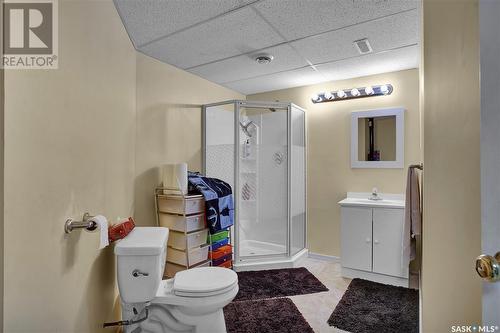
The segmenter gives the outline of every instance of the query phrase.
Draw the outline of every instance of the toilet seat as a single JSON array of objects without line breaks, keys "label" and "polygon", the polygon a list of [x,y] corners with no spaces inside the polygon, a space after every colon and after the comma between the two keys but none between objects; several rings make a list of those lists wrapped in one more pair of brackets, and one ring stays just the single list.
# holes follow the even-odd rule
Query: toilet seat
[{"label": "toilet seat", "polygon": [[172,291],[176,296],[189,297],[205,297],[219,295],[232,290],[237,283],[238,279],[237,274],[230,269],[218,267],[200,267],[178,272],[174,279]]}]

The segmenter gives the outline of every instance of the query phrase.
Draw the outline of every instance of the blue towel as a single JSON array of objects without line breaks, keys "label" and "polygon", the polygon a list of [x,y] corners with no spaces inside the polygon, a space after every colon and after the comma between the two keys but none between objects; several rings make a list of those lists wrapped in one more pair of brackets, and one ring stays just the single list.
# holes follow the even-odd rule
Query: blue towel
[{"label": "blue towel", "polygon": [[231,186],[225,182],[219,179],[204,177],[197,173],[188,172],[188,181],[191,189],[195,189],[203,195],[205,199],[205,206],[207,223],[211,234],[226,229],[234,224],[234,206]]}]

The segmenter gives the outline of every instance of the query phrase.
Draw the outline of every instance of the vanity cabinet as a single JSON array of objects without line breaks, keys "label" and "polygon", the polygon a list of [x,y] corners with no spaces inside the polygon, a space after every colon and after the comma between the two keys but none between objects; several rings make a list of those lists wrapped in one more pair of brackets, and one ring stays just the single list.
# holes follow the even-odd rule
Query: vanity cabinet
[{"label": "vanity cabinet", "polygon": [[341,255],[342,275],[349,278],[361,278],[377,282],[403,286],[408,286],[408,265],[404,261],[402,255],[402,248],[404,220],[404,208],[403,201],[396,207],[384,207],[382,202],[371,206],[367,203],[359,205],[351,203],[346,204],[344,199],[341,203]]}]

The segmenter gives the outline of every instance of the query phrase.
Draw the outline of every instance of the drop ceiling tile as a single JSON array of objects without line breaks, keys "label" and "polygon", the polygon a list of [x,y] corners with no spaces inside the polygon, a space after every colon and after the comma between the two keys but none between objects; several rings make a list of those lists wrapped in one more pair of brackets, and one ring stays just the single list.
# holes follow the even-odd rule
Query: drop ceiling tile
[{"label": "drop ceiling tile", "polygon": [[288,0],[266,0],[253,5],[283,36],[289,40],[293,40],[358,23],[368,20],[380,17],[419,7],[420,0],[345,0],[310,0],[306,1]]},{"label": "drop ceiling tile", "polygon": [[232,12],[208,22],[188,29],[143,47],[140,51],[170,64],[184,69],[245,53],[251,52],[285,42],[266,22],[248,6],[240,10]]},{"label": "drop ceiling tile", "polygon": [[182,29],[245,5],[256,0],[220,0],[216,1],[194,0],[118,0],[114,0],[117,8],[126,26],[132,40],[136,46],[140,46],[150,41]]},{"label": "drop ceiling tile", "polygon": [[[189,69],[188,71],[211,81],[218,83],[222,83],[240,80],[264,75],[304,67],[309,65],[293,48],[286,44],[277,46],[247,55],[243,55]],[[262,53],[272,54],[275,59],[270,63],[265,65],[256,63],[255,56]]]},{"label": "drop ceiling tile", "polygon": [[310,67],[306,67],[300,69],[267,75],[265,76],[238,81],[230,82],[222,85],[246,95],[294,87],[312,84],[327,81],[327,79],[320,73],[314,70]]},{"label": "drop ceiling tile", "polygon": [[353,42],[367,37],[374,53],[397,48],[414,44],[419,43],[419,17],[417,9],[381,19],[318,35],[299,40],[291,43],[303,56],[314,64],[316,64],[358,56],[360,55]]},{"label": "drop ceiling tile", "polygon": [[419,68],[419,57],[420,51],[418,46],[413,46],[400,49],[374,54],[363,55],[358,57],[317,66],[316,67],[329,81],[340,80],[383,73],[415,68]]}]

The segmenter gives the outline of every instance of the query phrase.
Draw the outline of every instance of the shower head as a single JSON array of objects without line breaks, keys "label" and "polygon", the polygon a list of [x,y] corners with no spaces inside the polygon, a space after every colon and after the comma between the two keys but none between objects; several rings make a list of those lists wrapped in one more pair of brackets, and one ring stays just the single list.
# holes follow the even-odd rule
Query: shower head
[{"label": "shower head", "polygon": [[253,121],[249,121],[245,124],[244,124],[240,122],[240,126],[244,132],[248,137],[252,137],[252,135],[249,130],[250,125],[257,127],[255,123]]}]

